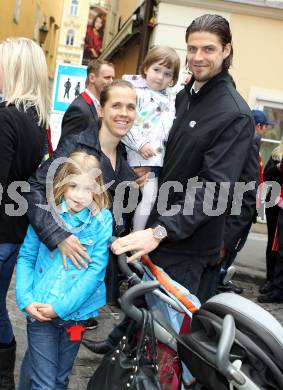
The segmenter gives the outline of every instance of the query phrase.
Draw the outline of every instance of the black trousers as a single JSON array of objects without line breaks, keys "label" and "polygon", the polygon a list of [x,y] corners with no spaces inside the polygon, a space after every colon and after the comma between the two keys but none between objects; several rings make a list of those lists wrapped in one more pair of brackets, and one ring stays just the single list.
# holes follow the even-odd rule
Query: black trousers
[{"label": "black trousers", "polygon": [[279,227],[279,241],[278,256],[277,256],[273,272],[272,289],[276,292],[277,296],[283,298],[283,211],[281,208],[279,211],[278,221]]},{"label": "black trousers", "polygon": [[164,267],[164,271],[168,273],[170,277],[182,285],[192,293],[198,297],[201,303],[203,303],[216,294],[216,291],[219,281],[221,265],[216,264],[219,258],[218,254],[216,255],[199,256],[195,255],[182,255],[178,254],[178,263]]},{"label": "black trousers", "polygon": [[280,208],[278,206],[275,206],[265,209],[267,224],[267,228],[268,238],[266,250],[266,278],[268,281],[272,281],[273,277],[274,269],[276,261],[277,254],[276,253],[272,251],[272,247],[274,239],[276,228],[278,221],[278,217]]}]

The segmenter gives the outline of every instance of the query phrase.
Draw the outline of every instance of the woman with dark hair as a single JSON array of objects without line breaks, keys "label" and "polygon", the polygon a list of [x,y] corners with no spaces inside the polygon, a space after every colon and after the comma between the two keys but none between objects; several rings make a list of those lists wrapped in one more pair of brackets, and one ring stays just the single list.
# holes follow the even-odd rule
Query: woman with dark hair
[{"label": "woman with dark hair", "polygon": [[84,59],[88,59],[89,60],[93,59],[98,58],[101,53],[102,49],[102,43],[104,26],[105,22],[103,14],[99,14],[95,16],[95,17],[92,25],[88,25],[87,28],[84,46],[84,56],[83,54]]},{"label": "woman with dark hair", "polygon": [[[67,267],[70,261],[78,268],[84,267],[88,269],[89,256],[78,238],[70,230],[66,224],[58,224],[49,207],[38,207],[34,205],[47,205],[46,190],[54,178],[59,165],[65,162],[72,152],[80,150],[96,157],[99,162],[104,182],[111,200],[114,199],[116,189],[119,184],[132,182],[136,180],[136,176],[128,164],[125,155],[124,145],[120,142],[134,123],[136,112],[136,93],[130,82],[122,80],[116,80],[109,85],[105,86],[100,95],[101,113],[101,122],[99,130],[96,122],[92,122],[86,130],[72,136],[67,137],[61,142],[51,158],[44,163],[29,180],[31,189],[27,196],[29,207],[29,221],[41,241],[51,250],[59,249],[66,272],[68,272]],[[30,388],[29,379],[29,356],[27,352],[22,365],[19,390]],[[117,233],[117,226],[114,226],[114,233]]]},{"label": "woman with dark hair", "polygon": [[[261,295],[257,298],[259,302],[268,303],[278,303],[283,302],[283,269],[282,264],[283,240],[282,227],[283,229],[282,196],[282,192],[279,198],[273,206],[265,209],[266,214],[268,237],[266,252],[266,279],[264,284],[260,287],[259,291]],[[264,171],[264,181],[276,181],[282,188],[283,182],[283,138],[280,143],[272,152],[271,156],[266,165]],[[271,188],[266,195],[266,202],[269,202],[271,197]]]}]

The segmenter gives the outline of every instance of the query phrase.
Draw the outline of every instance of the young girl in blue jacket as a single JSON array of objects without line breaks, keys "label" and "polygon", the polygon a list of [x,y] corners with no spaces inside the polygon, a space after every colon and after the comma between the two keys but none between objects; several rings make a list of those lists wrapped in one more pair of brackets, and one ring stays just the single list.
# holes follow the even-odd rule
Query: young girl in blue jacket
[{"label": "young girl in blue jacket", "polygon": [[76,334],[83,329],[84,321],[91,317],[97,317],[99,308],[105,305],[106,296],[104,280],[108,257],[108,247],[112,232],[112,216],[108,209],[109,203],[107,194],[103,189],[103,183],[98,161],[95,157],[81,151],[71,153],[62,165],[55,177],[49,203],[54,206],[54,218],[58,219],[58,224],[62,220],[84,246],[86,252],[91,259],[87,269],[78,269],[70,262],[68,272],[64,269],[60,253],[58,249],[51,251],[42,243],[30,225],[19,254],[16,272],[16,294],[18,306],[27,315],[27,323],[29,374],[31,382],[31,389],[67,389],[70,373],[80,345],[80,341]]}]

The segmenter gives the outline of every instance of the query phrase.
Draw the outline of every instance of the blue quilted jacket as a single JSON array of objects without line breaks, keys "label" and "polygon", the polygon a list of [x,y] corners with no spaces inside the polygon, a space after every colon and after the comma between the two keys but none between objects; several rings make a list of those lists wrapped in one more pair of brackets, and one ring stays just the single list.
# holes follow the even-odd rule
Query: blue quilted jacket
[{"label": "blue quilted jacket", "polygon": [[21,311],[32,302],[49,303],[61,319],[65,320],[83,320],[97,315],[97,310],[106,304],[106,293],[104,281],[106,267],[108,262],[109,241],[112,235],[112,216],[109,210],[103,209],[94,217],[87,208],[73,215],[69,214],[64,201],[61,206],[60,218],[65,222],[67,226],[86,248],[88,254],[92,260],[88,268],[78,269],[68,260],[68,270],[64,269],[60,252],[57,248],[51,251],[39,239],[33,228],[29,226],[24,242],[21,247],[18,258],[16,270],[16,296],[18,305]]}]

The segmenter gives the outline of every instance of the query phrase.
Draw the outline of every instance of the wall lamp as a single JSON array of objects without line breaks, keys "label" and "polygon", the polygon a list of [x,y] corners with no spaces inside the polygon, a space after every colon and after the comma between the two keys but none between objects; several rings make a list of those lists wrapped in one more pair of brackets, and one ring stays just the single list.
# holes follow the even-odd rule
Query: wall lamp
[{"label": "wall lamp", "polygon": [[44,43],[46,39],[47,35],[49,31],[47,27],[46,22],[43,22],[43,24],[39,29],[39,43],[41,47]]}]

